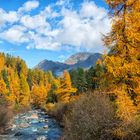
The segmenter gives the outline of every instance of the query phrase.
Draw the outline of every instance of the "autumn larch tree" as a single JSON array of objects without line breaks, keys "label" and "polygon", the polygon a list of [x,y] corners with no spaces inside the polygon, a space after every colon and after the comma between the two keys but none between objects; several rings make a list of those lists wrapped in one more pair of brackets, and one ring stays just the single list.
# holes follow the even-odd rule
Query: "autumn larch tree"
[{"label": "autumn larch tree", "polygon": [[78,90],[77,89],[72,87],[70,75],[67,71],[64,71],[63,76],[60,80],[60,84],[59,85],[56,92],[57,92],[58,97],[58,101],[66,103],[69,102],[71,97],[72,93],[74,93]]},{"label": "autumn larch tree", "polygon": [[106,56],[104,62],[107,70],[106,75],[108,81],[110,81],[109,88],[110,89],[114,92],[117,97],[118,114],[122,119],[126,119],[128,120],[135,116],[136,110],[136,106],[139,111],[140,109],[140,76],[140,0],[106,0],[107,3],[111,9],[110,14],[112,18],[112,30],[104,39],[105,44],[110,50],[109,55]]}]

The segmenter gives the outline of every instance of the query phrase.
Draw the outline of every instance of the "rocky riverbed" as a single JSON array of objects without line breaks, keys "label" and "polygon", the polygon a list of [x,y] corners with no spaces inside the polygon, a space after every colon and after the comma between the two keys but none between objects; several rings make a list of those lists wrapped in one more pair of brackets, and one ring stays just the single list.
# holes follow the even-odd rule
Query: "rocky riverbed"
[{"label": "rocky riverbed", "polygon": [[14,117],[13,123],[9,135],[6,135],[0,136],[0,140],[59,140],[61,136],[63,131],[62,130],[56,120],[50,117],[43,112],[44,111],[38,110],[33,110],[23,114],[20,114]]}]

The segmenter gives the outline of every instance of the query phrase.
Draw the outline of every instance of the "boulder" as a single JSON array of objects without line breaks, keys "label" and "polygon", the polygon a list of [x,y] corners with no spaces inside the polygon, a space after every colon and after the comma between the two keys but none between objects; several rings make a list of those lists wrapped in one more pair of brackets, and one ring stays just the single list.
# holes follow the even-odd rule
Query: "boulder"
[{"label": "boulder", "polygon": [[36,140],[47,140],[47,137],[43,136],[40,136],[35,139]]},{"label": "boulder", "polygon": [[48,125],[46,125],[42,127],[45,129],[48,129]]},{"label": "boulder", "polygon": [[19,127],[22,128],[26,128],[30,126],[30,124],[28,123],[23,123],[19,124]]},{"label": "boulder", "polygon": [[27,118],[30,119],[38,119],[38,114],[35,113],[33,114],[29,117]]},{"label": "boulder", "polygon": [[17,127],[14,123],[11,128],[12,131],[16,129]]}]

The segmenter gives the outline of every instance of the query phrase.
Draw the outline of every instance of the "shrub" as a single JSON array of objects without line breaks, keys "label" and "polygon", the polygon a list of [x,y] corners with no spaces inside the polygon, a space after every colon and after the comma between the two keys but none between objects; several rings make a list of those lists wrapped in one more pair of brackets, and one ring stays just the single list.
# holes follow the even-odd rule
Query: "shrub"
[{"label": "shrub", "polygon": [[69,107],[66,115],[64,119],[64,124],[65,128],[64,135],[64,139],[69,140],[100,140],[98,139],[107,140],[112,139],[112,129],[116,127],[117,121],[115,117],[115,111],[113,106],[108,97],[107,98],[104,94],[98,93],[89,93],[83,96],[78,100],[74,103],[72,103]]},{"label": "shrub", "polygon": [[6,131],[9,127],[10,123],[11,120],[13,115],[11,105],[7,103],[4,99],[5,98],[1,98],[0,96],[0,134],[6,133]]},{"label": "shrub", "polygon": [[49,109],[51,110],[48,110],[48,114],[55,117],[58,121],[59,123],[60,121],[60,125],[63,126],[63,118],[67,110],[67,108],[68,104],[60,102],[61,103],[55,103],[53,107]]},{"label": "shrub", "polygon": [[122,140],[140,140],[140,116],[136,116],[134,119],[129,122],[124,121],[126,122],[121,121],[119,125],[118,123],[118,127],[115,129],[114,129],[113,133],[116,138]]}]

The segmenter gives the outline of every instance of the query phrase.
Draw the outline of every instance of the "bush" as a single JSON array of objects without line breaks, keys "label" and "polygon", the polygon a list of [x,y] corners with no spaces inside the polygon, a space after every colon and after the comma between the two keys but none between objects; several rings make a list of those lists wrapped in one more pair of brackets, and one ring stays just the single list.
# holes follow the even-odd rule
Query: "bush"
[{"label": "bush", "polygon": [[114,129],[113,133],[116,138],[120,140],[140,140],[140,116],[136,116],[134,119],[129,122],[125,122],[121,121],[119,125],[118,123],[118,127],[115,129]]},{"label": "bush", "polygon": [[10,104],[7,103],[4,99],[5,98],[0,98],[0,134],[6,133],[7,129],[8,130],[10,123],[11,120],[13,115],[12,109]]},{"label": "bush", "polygon": [[100,93],[89,93],[85,95],[84,95],[78,100],[74,103],[72,103],[69,107],[66,115],[64,119],[64,124],[65,128],[64,133],[64,139],[69,140],[112,140],[113,136],[112,135],[112,129],[116,127],[117,121],[115,117],[115,111],[113,106],[108,97]]},{"label": "bush", "polygon": [[56,118],[62,127],[63,125],[63,118],[67,110],[67,108],[68,104],[64,103],[55,103],[52,108],[51,107],[49,111],[48,109],[48,114]]}]

